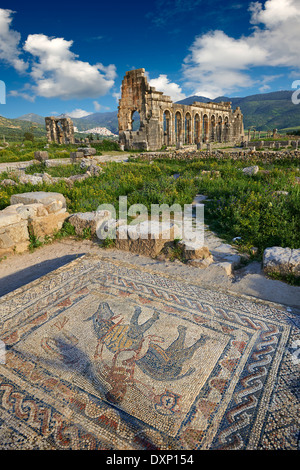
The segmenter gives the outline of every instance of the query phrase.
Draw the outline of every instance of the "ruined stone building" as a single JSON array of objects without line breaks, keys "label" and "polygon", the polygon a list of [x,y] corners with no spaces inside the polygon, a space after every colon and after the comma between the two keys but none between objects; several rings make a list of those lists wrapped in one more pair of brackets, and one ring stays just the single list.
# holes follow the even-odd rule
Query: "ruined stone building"
[{"label": "ruined stone building", "polygon": [[[185,144],[198,144],[214,142],[234,143],[243,141],[244,135],[243,116],[239,107],[233,112],[230,102],[210,103],[194,102],[191,106],[173,103],[170,97],[166,96],[148,84],[144,68],[131,71],[127,71],[123,80],[118,110],[119,138],[121,144],[126,149],[157,150],[165,146],[175,145],[179,147]],[[140,116],[140,130],[132,130],[133,114],[137,111]]]},{"label": "ruined stone building", "polygon": [[74,133],[74,128],[72,120],[69,118],[57,118],[52,116],[45,118],[45,123],[47,135],[48,142],[51,142],[61,144],[72,144],[75,142]]}]

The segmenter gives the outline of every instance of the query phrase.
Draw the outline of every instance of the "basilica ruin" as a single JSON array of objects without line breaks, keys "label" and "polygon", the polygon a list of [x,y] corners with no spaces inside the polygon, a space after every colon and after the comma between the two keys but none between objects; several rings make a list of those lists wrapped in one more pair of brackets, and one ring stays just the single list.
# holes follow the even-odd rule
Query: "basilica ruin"
[{"label": "basilica ruin", "polygon": [[[230,102],[210,103],[195,102],[191,105],[173,103],[170,97],[150,86],[147,80],[144,68],[126,72],[122,85],[118,111],[119,137],[120,144],[127,150],[157,150],[165,146],[175,146],[180,149],[184,144],[196,145],[200,149],[203,143],[208,144],[213,142],[224,143],[240,143],[244,138],[243,114],[238,106],[233,112]],[[138,130],[133,130],[133,116],[136,111],[140,114],[140,126]]]},{"label": "basilica ruin", "polygon": [[47,134],[47,138],[49,143],[54,142],[52,143],[65,144],[72,144],[75,142],[74,133],[74,128],[72,120],[69,118],[57,118],[52,116],[45,118],[45,123]]}]

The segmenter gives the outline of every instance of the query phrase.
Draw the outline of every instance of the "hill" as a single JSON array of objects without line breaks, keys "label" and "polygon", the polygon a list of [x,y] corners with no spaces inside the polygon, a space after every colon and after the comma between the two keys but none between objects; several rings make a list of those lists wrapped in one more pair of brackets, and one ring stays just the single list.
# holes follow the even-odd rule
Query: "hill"
[{"label": "hill", "polygon": [[4,117],[0,116],[0,137],[3,138],[4,136],[6,141],[23,140],[25,132],[31,132],[37,137],[41,137],[46,136],[46,132],[45,127],[35,122],[17,119],[8,119]]},{"label": "hill", "polygon": [[45,125],[45,118],[41,116],[34,113],[29,113],[27,114],[26,114],[17,118],[18,120],[25,121],[33,122],[43,126]]}]

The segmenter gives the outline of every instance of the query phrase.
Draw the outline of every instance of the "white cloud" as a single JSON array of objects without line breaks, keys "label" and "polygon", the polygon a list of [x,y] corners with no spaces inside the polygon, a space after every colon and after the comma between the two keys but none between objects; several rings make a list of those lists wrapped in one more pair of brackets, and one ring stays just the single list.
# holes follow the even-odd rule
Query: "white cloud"
[{"label": "white cloud", "polygon": [[175,83],[170,81],[167,76],[168,75],[159,75],[159,77],[158,78],[149,80],[149,82],[150,86],[155,87],[157,91],[161,91],[162,92],[166,95],[171,97],[172,101],[176,102],[177,101],[184,99],[186,97],[179,85]]},{"label": "white cloud", "polygon": [[184,60],[183,69],[185,85],[193,89],[193,93],[211,98],[257,84],[264,87],[268,84],[263,80],[254,81],[251,77],[249,70],[255,67],[265,66],[274,67],[287,67],[300,68],[300,51],[299,47],[300,33],[299,25],[300,17],[300,0],[267,0],[263,7],[260,2],[252,2],[249,6],[253,28],[252,34],[235,39],[229,36],[222,31],[212,31],[201,36],[196,37],[190,49],[190,53]]},{"label": "white cloud", "polygon": [[80,61],[77,55],[73,53],[70,49],[74,41],[68,41],[63,38],[51,38],[42,34],[34,34],[28,36],[24,46],[24,50],[37,58],[32,67],[30,74],[35,83],[32,88],[33,91],[36,95],[48,98],[52,98],[57,97],[65,100],[75,98],[87,98],[105,95],[114,84],[114,80],[116,73],[114,65],[105,66],[101,64],[92,65],[87,62]]},{"label": "white cloud", "polygon": [[88,112],[82,109],[76,109],[70,112],[66,112],[65,114],[72,118],[79,118],[87,116],[93,113],[89,112]]},{"label": "white cloud", "polygon": [[101,108],[101,106],[97,101],[93,101],[93,103],[95,111],[99,112]]},{"label": "white cloud", "polygon": [[12,18],[13,10],[4,9],[0,8],[0,59],[12,66],[19,72],[23,72],[27,69],[27,65],[24,60],[20,58],[21,52],[19,48],[19,44],[21,39],[20,33],[11,29]]}]

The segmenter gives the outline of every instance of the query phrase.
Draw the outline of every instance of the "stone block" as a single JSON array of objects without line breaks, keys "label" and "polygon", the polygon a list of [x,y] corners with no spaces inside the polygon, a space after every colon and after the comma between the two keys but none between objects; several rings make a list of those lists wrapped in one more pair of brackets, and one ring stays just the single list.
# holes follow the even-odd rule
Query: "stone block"
[{"label": "stone block", "polygon": [[209,257],[210,253],[208,247],[204,246],[202,242],[181,240],[178,245],[182,247],[183,253],[184,258],[188,260],[199,259],[204,259]]},{"label": "stone block", "polygon": [[44,161],[48,160],[49,156],[48,152],[46,151],[36,151],[34,154],[34,158],[40,162],[44,162]]},{"label": "stone block", "polygon": [[250,166],[252,167],[247,167],[242,170],[244,174],[251,176],[257,174],[259,170],[259,167],[257,166]]},{"label": "stone block", "polygon": [[269,274],[274,273],[278,273],[282,275],[293,274],[296,276],[300,276],[300,249],[294,249],[278,247],[275,246],[265,249],[263,257],[263,268],[265,273]]},{"label": "stone block", "polygon": [[15,204],[22,203],[26,205],[29,204],[38,203],[42,204],[46,206],[53,202],[62,201],[62,207],[66,209],[66,202],[65,198],[62,194],[54,192],[48,192],[38,191],[36,192],[31,192],[19,194],[15,194],[11,196],[10,201],[11,204]]},{"label": "stone block", "polygon": [[76,152],[70,152],[70,158],[72,162],[72,163],[76,162],[80,160],[84,157],[84,152],[80,151],[80,152],[78,151]]},{"label": "stone block", "polygon": [[77,213],[70,216],[68,220],[75,229],[76,234],[82,236],[85,229],[90,229],[92,236],[96,235],[97,231],[102,224],[106,221],[111,218],[111,213],[108,211],[97,211],[95,212]]},{"label": "stone block", "polygon": [[28,227],[29,231],[33,234],[39,239],[43,239],[47,236],[50,236],[61,229],[64,222],[69,216],[68,212],[62,211],[55,213],[51,213],[46,216],[42,217],[35,216],[28,218]]},{"label": "stone block", "polygon": [[5,212],[1,211],[0,214],[0,229],[7,226],[14,225],[20,223],[22,218],[21,217],[19,214],[11,212]]},{"label": "stone block", "polygon": [[210,266],[214,261],[213,257],[210,254],[207,258],[199,259],[191,259],[187,261],[187,264],[198,268],[204,269]]},{"label": "stone block", "polygon": [[116,249],[133,252],[144,256],[155,257],[157,256],[168,242],[172,241],[177,237],[179,232],[178,228],[175,224],[145,221],[139,224],[133,225],[121,225],[117,230],[117,236],[115,245]]},{"label": "stone block", "polygon": [[30,184],[34,185],[43,184],[43,179],[41,176],[22,174],[19,178],[19,183],[24,184]]},{"label": "stone block", "polygon": [[29,242],[29,236],[27,226],[27,221],[20,221],[19,223],[11,225],[5,227],[0,230],[0,248],[3,249],[12,248],[16,247],[19,243]]},{"label": "stone block", "polygon": [[78,152],[83,153],[83,156],[86,157],[94,155],[96,155],[97,152],[95,148],[89,147],[85,147],[83,148],[78,148]]}]

